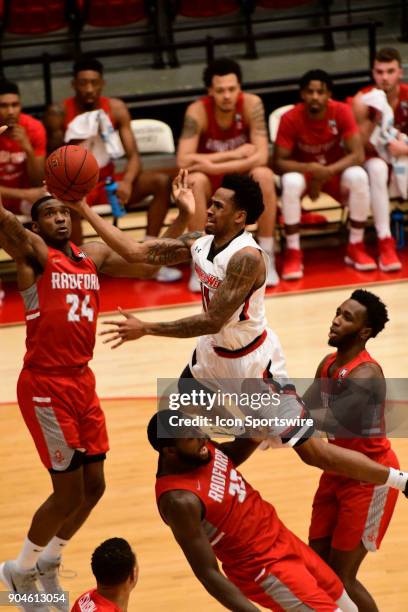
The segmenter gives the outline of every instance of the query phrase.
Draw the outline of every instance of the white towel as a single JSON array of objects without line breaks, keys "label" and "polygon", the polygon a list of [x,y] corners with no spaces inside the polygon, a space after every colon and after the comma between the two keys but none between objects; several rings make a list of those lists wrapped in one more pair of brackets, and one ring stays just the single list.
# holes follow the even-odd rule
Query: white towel
[{"label": "white towel", "polygon": [[[381,115],[380,119],[373,131],[370,138],[370,142],[376,149],[380,157],[393,166],[393,170],[391,180],[391,188],[393,197],[399,195],[405,199],[408,197],[408,156],[393,157],[388,150],[388,143],[392,140],[401,138],[401,133],[394,125],[394,115],[393,110],[389,104],[386,95],[384,91],[375,88],[362,95],[361,100],[368,106],[378,111]],[[403,140],[408,144],[408,137],[403,134]]]},{"label": "white towel", "polygon": [[82,145],[91,150],[101,168],[107,165],[113,159],[121,158],[125,153],[119,135],[114,129],[111,121],[108,115],[102,109],[97,110],[86,112],[76,116],[68,125],[64,137],[64,141],[68,143],[73,140],[78,140],[82,141]]}]

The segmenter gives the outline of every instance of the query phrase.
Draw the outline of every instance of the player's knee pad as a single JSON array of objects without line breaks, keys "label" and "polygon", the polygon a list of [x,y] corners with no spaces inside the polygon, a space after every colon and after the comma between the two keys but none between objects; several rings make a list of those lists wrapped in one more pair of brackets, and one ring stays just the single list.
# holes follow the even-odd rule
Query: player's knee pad
[{"label": "player's knee pad", "polygon": [[368,176],[366,172],[362,167],[358,166],[351,166],[344,171],[342,175],[342,183],[349,189],[368,189]]}]

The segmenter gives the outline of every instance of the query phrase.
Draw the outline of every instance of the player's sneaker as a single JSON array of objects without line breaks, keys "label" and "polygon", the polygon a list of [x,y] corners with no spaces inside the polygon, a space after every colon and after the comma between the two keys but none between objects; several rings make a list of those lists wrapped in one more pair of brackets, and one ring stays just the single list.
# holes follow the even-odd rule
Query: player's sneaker
[{"label": "player's sneaker", "polygon": [[357,270],[364,271],[368,271],[375,270],[377,267],[375,260],[366,252],[365,247],[363,242],[356,243],[348,243],[345,258],[344,260],[346,264],[354,266]]},{"label": "player's sneaker", "polygon": [[302,209],[301,215],[300,224],[304,226],[318,226],[325,225],[329,222],[325,216],[318,213],[303,211]]},{"label": "player's sneaker", "polygon": [[165,283],[169,283],[177,281],[182,278],[182,272],[177,268],[162,266],[157,273],[155,277],[157,281]]},{"label": "player's sneaker", "polygon": [[56,596],[51,606],[62,612],[69,612],[69,607],[66,594],[64,594],[64,591],[59,582],[59,574],[60,562],[54,562],[43,560],[40,558],[37,563],[38,579],[45,593],[51,594]]},{"label": "player's sneaker", "polygon": [[303,259],[301,250],[297,249],[286,249],[284,254],[284,258],[282,274],[282,278],[285,280],[294,280],[299,279],[303,277]]},{"label": "player's sneaker", "polygon": [[274,254],[268,254],[268,261],[269,259],[266,281],[266,285],[267,287],[271,287],[276,286],[279,282],[279,277],[277,271],[276,272],[275,258]]},{"label": "player's sneaker", "polygon": [[[15,605],[26,612],[50,612],[50,608],[41,601],[41,592],[37,587],[36,583],[38,576],[38,571],[34,569],[24,572],[17,570],[16,563],[13,559],[0,564],[0,578],[4,584],[8,587],[9,591],[14,594],[20,596],[20,601]],[[36,601],[30,602],[28,599],[33,599]]]},{"label": "player's sneaker", "polygon": [[402,267],[401,261],[399,259],[396,252],[395,242],[392,237],[387,237],[378,241],[379,247],[379,268],[383,271],[387,272],[400,270]]}]

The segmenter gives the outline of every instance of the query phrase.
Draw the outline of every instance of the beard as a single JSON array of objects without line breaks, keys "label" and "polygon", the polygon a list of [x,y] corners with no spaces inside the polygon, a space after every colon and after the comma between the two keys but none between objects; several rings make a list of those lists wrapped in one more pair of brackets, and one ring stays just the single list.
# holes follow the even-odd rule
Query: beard
[{"label": "beard", "polygon": [[181,461],[187,466],[192,469],[195,469],[204,465],[208,464],[212,458],[211,453],[208,449],[208,453],[207,457],[203,457],[193,456],[178,449],[178,456]]}]

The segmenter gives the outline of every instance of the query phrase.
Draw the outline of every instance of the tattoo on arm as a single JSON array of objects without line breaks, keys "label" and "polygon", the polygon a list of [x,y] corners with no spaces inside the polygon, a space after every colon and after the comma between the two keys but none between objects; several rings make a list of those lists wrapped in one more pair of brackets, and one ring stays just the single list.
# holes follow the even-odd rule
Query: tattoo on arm
[{"label": "tattoo on arm", "polygon": [[180,138],[190,138],[198,134],[199,130],[197,121],[192,117],[190,115],[186,115],[183,126],[182,132]]},{"label": "tattoo on arm", "polygon": [[160,240],[146,242],[147,251],[146,262],[153,265],[172,265],[189,261],[190,257],[190,249],[184,242],[179,239],[178,240],[164,239],[158,239]]},{"label": "tattoo on arm", "polygon": [[267,133],[265,117],[265,113],[263,103],[259,100],[254,106],[251,113],[251,119],[256,130],[258,134],[266,135]]},{"label": "tattoo on arm", "polygon": [[9,213],[4,215],[0,221],[0,242],[7,252],[13,257],[26,252],[30,244],[27,232],[23,226],[13,214]]},{"label": "tattoo on arm", "polygon": [[200,231],[191,231],[193,232],[186,233],[179,237],[179,240],[185,245],[189,248],[191,248],[192,244],[199,238],[204,235],[204,232]]}]

